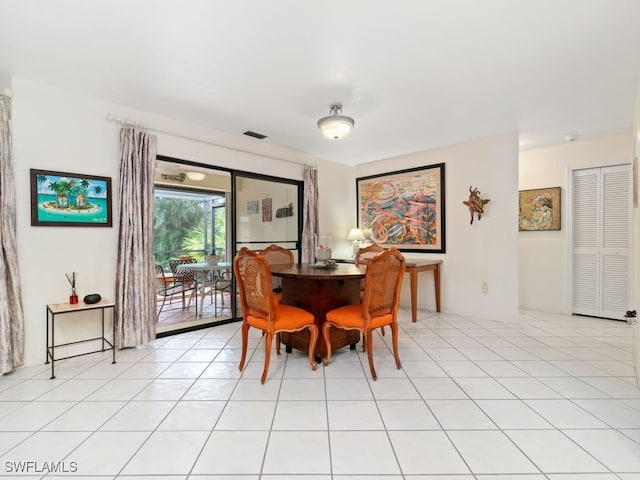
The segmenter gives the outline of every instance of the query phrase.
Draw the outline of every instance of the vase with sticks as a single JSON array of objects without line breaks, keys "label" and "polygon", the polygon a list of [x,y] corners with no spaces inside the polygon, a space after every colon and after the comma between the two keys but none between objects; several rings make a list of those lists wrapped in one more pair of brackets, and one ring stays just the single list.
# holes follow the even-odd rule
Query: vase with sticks
[{"label": "vase with sticks", "polygon": [[72,290],[71,294],[69,298],[69,304],[77,304],[78,302],[78,297],[76,292],[76,288],[77,272],[72,272],[70,273],[65,273],[65,275],[70,284],[72,288]]}]

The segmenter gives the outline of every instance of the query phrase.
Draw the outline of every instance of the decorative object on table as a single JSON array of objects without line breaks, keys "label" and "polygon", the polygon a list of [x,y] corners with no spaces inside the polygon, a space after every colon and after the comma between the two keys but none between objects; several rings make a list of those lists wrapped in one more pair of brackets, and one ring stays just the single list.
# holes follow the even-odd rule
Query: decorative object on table
[{"label": "decorative object on table", "polygon": [[358,209],[358,224],[363,231],[371,230],[371,243],[379,244],[385,248],[394,246],[403,251],[426,251],[436,253],[445,253],[445,164],[441,163],[432,165],[357,178],[356,180]]},{"label": "decorative object on table", "polygon": [[70,273],[65,273],[65,275],[70,284],[72,288],[72,292],[69,298],[69,304],[77,304],[78,302],[78,297],[76,292],[77,272],[72,272]]},{"label": "decorative object on table", "polygon": [[89,294],[84,297],[83,301],[87,304],[93,304],[97,303],[102,299],[101,295],[97,294]]},{"label": "decorative object on table", "polygon": [[259,210],[259,203],[256,199],[256,201],[248,201],[247,204],[247,214],[258,214]]},{"label": "decorative object on table", "polygon": [[519,231],[538,231],[561,230],[561,187],[544,188],[527,190],[521,190],[519,193]]},{"label": "decorative object on table", "polygon": [[470,194],[468,200],[461,202],[468,207],[471,217],[470,224],[473,224],[474,218],[474,214],[476,214],[479,221],[481,219],[484,212],[484,205],[490,202],[490,199],[481,199],[480,197],[482,194],[477,187],[470,186],[469,189]]},{"label": "decorative object on table", "polygon": [[366,239],[362,231],[358,228],[352,228],[348,234],[347,239],[353,241],[352,248],[352,257],[353,259],[360,248],[360,242]]},{"label": "decorative object on table", "polygon": [[270,198],[263,198],[261,204],[262,202],[262,222],[271,222],[272,220],[272,199]]},{"label": "decorative object on table", "polygon": [[318,269],[333,269],[338,268],[338,263],[334,260],[328,260],[326,261],[319,261],[309,265],[313,268]]},{"label": "decorative object on table", "polygon": [[31,226],[81,226],[112,227],[111,188],[111,178],[90,175],[31,169],[30,174],[31,196]]},{"label": "decorative object on table", "polygon": [[210,254],[205,256],[205,258],[206,262],[210,265],[217,265],[220,260],[220,256],[218,255],[214,252]]},{"label": "decorative object on table", "polygon": [[317,262],[320,262],[330,260],[332,256],[332,252],[333,234],[322,234],[317,237],[316,241],[315,254],[315,258]]}]

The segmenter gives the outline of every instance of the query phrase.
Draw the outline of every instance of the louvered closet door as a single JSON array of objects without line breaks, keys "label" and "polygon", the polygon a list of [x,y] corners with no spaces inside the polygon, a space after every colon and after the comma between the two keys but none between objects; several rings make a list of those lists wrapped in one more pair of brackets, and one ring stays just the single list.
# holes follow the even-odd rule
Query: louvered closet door
[{"label": "louvered closet door", "polygon": [[572,195],[573,217],[573,273],[573,313],[621,320],[626,310],[630,309],[631,275],[630,246],[631,242],[631,173],[629,165],[607,167],[573,171]]}]

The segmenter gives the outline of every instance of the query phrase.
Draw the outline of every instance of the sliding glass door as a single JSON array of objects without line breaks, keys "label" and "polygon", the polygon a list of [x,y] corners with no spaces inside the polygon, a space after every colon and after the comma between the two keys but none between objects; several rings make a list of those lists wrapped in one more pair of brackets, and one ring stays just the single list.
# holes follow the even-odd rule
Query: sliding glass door
[{"label": "sliding glass door", "polygon": [[[273,243],[292,250],[296,259],[300,260],[302,217],[301,213],[303,182],[299,181],[222,169],[159,155],[156,162],[154,216],[154,256],[158,277],[158,334],[166,334],[238,320],[242,314],[236,294],[236,283],[233,277],[231,265],[236,252],[244,246],[259,251]],[[215,268],[206,269],[208,256],[213,253],[217,254],[219,261]],[[181,294],[168,295],[177,286],[188,288],[184,304]],[[190,263],[195,263],[192,277],[185,276]]]}]

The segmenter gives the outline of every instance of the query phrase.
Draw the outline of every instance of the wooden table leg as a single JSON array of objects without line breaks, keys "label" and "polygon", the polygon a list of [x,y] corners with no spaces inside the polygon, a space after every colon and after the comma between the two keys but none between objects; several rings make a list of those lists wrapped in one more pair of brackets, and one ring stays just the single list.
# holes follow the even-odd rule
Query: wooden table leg
[{"label": "wooden table leg", "polygon": [[410,267],[408,268],[410,275],[410,283],[411,305],[411,310],[412,322],[417,322],[417,271],[415,267]]},{"label": "wooden table leg", "polygon": [[441,296],[440,273],[440,264],[437,264],[433,271],[434,277],[435,298],[436,306],[436,311],[439,312],[441,311]]}]

